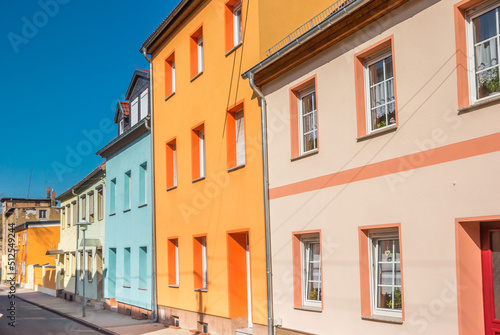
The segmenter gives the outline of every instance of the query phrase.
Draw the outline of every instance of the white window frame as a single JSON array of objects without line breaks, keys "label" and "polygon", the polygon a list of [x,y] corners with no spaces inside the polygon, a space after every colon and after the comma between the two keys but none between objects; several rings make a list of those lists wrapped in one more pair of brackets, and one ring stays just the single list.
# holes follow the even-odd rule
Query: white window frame
[{"label": "white window frame", "polygon": [[242,6],[241,1],[234,5],[233,8],[233,46],[235,47],[242,43]]},{"label": "white window frame", "polygon": [[172,147],[172,159],[173,163],[172,169],[173,167],[173,183],[174,187],[177,187],[177,147],[175,142],[173,149]]},{"label": "white window frame", "polygon": [[139,105],[139,100],[137,96],[131,103],[130,112],[130,127],[133,127],[139,120],[139,108],[138,103]]},{"label": "white window frame", "polygon": [[[41,219],[43,218],[47,218],[47,211],[46,209],[44,210],[39,210],[39,218]],[[42,214],[43,212],[43,216]]]},{"label": "white window frame", "polygon": [[[389,57],[392,57],[393,71],[393,78],[392,76],[393,84],[393,92],[395,97],[395,91],[396,89],[394,83],[395,83],[394,68],[394,59],[391,47],[387,47],[371,56],[365,59],[364,70],[365,92],[365,103],[366,109],[365,113],[366,117],[366,124],[367,134],[368,134],[392,127],[396,126],[397,123],[395,122],[391,124],[387,121],[385,126],[372,130],[371,101],[371,87],[370,78],[369,67],[374,64]],[[385,62],[384,64],[384,76],[385,74]],[[386,78],[384,81],[385,82],[389,81]],[[386,106],[390,104],[387,101]],[[394,99],[394,105],[396,100]],[[395,110],[396,114],[398,112]]]},{"label": "white window frame", "polygon": [[[317,146],[318,136],[318,130],[317,107],[317,97],[315,84],[299,92],[298,97],[298,101],[299,135],[299,139],[300,155],[318,150],[318,144]],[[314,111],[308,114],[314,114],[316,121],[316,130],[308,132],[311,133],[316,133],[316,147],[312,149],[305,151],[304,148],[304,137],[308,134],[304,134],[303,121],[304,116],[303,112],[303,103],[302,99],[307,96],[313,94],[314,94],[314,103],[315,107]]]},{"label": "white window frame", "polygon": [[[370,293],[372,315],[388,316],[391,317],[402,318],[402,310],[396,310],[377,307],[378,297],[377,291],[378,279],[378,251],[379,253],[377,242],[383,240],[399,240],[399,232],[396,230],[381,230],[383,231],[371,232],[369,234],[369,251],[370,273]],[[400,260],[399,261],[401,274],[402,274],[401,261],[401,246],[399,245]],[[402,295],[402,281],[400,290]]]},{"label": "white window frame", "polygon": [[204,51],[203,46],[203,35],[202,35],[198,37],[197,42],[197,50],[198,74],[202,73],[204,69],[203,56]]},{"label": "white window frame", "polygon": [[125,126],[123,117],[119,122],[119,135],[123,134],[124,130],[124,126]]},{"label": "white window frame", "polygon": [[203,289],[207,289],[208,285],[207,276],[207,243],[206,236],[202,236],[201,238],[202,256],[202,276]]},{"label": "white window frame", "polygon": [[[139,120],[141,120],[147,116],[148,115],[149,101],[149,90],[147,87],[140,95],[140,115]],[[146,99],[143,98],[146,97]]]},{"label": "white window frame", "polygon": [[[498,57],[500,57],[500,24],[499,20],[500,14],[500,4],[496,1],[486,1],[468,10],[466,14],[466,24],[467,26],[466,33],[468,60],[468,71],[469,97],[471,104],[488,99],[499,96],[500,92],[481,98],[477,98],[477,94],[475,60],[475,45],[472,20],[496,8],[498,13],[496,19],[498,34],[490,39],[497,39]],[[497,68],[500,68],[500,62],[497,62]]]},{"label": "white window frame", "polygon": [[206,174],[205,161],[205,155],[206,157],[205,150],[205,128],[203,128],[198,131],[199,143],[199,167],[200,169],[199,178],[204,178]]},{"label": "white window frame", "polygon": [[179,240],[177,239],[175,239],[175,268],[176,274],[175,272],[176,277],[176,281],[175,285],[179,286],[179,279],[180,275],[179,268]]},{"label": "white window frame", "polygon": [[143,204],[139,204],[139,206],[144,205],[146,205],[148,202],[148,196],[147,198],[148,190],[148,182],[147,184],[148,178],[148,168],[147,170],[148,165],[147,162],[145,162],[141,164],[140,163],[140,167],[138,167],[144,171],[144,180],[142,181],[144,184],[144,202]]},{"label": "white window frame", "polygon": [[309,275],[310,252],[311,250],[310,246],[313,244],[318,244],[320,249],[319,269],[320,273],[320,290],[322,290],[322,269],[321,252],[321,248],[320,237],[318,233],[313,235],[301,237],[301,264],[302,286],[302,302],[303,306],[318,307],[322,307],[322,292],[320,291],[321,296],[319,300],[312,300],[308,299],[308,295]]},{"label": "white window frame", "polygon": [[172,60],[170,64],[171,64],[171,78],[172,82],[171,83],[172,89],[172,93],[175,93],[176,88],[175,85],[175,60],[176,59]]}]

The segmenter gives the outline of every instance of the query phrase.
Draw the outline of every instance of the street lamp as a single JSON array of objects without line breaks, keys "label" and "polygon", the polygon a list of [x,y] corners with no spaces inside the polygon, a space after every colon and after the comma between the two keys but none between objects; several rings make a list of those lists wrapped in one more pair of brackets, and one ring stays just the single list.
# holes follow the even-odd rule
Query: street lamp
[{"label": "street lamp", "polygon": [[83,270],[83,298],[82,313],[82,317],[86,317],[86,306],[85,285],[85,272],[86,274],[85,268],[86,250],[85,237],[85,233],[88,227],[91,223],[85,220],[83,220],[79,222],[78,221],[77,226],[79,226],[83,232],[83,258],[82,256],[83,261],[82,268],[83,266],[82,272]]}]

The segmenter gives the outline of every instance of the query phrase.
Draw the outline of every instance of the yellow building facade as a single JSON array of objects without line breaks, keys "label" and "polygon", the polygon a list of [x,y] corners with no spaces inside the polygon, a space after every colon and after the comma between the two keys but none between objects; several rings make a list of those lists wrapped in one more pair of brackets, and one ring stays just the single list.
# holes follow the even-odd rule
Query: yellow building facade
[{"label": "yellow building facade", "polygon": [[260,105],[257,97],[241,74],[264,58],[266,50],[292,30],[309,19],[318,9],[330,5],[329,1],[318,1],[314,9],[301,10],[300,1],[277,1],[282,6],[278,12],[265,1],[182,1],[143,44],[143,51],[151,56],[153,99],[153,141],[155,182],[156,262],[157,300],[159,320],[170,325],[215,334],[234,334],[239,328],[258,334],[267,334],[267,319],[266,251]]}]

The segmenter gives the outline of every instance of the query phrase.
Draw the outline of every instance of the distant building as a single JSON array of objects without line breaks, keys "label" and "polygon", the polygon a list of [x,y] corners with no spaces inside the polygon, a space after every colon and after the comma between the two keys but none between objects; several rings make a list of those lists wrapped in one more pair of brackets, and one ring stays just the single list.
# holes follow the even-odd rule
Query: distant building
[{"label": "distant building", "polygon": [[[56,206],[55,191],[51,192],[49,187],[47,187],[47,198],[13,198],[5,197],[0,200],[3,209],[2,218],[3,227],[2,236],[2,281],[7,280],[7,274],[13,272],[8,270],[8,266],[9,256],[15,258],[16,262],[16,281],[22,283],[26,283],[27,278],[26,273],[27,266],[31,264],[42,264],[47,263],[55,265],[54,257],[46,257],[45,252],[57,246],[58,241],[58,237],[53,236],[52,231],[58,229],[59,225],[59,216],[60,208]],[[28,243],[34,247],[30,249],[28,254],[25,247]]]},{"label": "distant building", "polygon": [[126,101],[118,102],[114,120],[118,127],[118,136],[100,150],[97,154],[106,159],[106,198],[105,257],[106,261],[104,293],[106,308],[137,317],[145,317],[150,315],[152,296],[152,203],[151,180],[151,140],[149,119],[150,109],[149,71],[137,69],[133,75],[125,96]]},{"label": "distant building", "polygon": [[[58,256],[57,287],[59,296],[68,300],[82,301],[83,287],[85,283],[86,299],[94,303],[103,303],[104,272],[103,257],[103,251],[105,240],[105,190],[106,166],[103,162],[95,169],[80,181],[58,197],[61,202],[62,209],[61,214],[60,242],[57,250],[51,251]],[[84,219],[90,223],[85,234],[86,245],[83,251],[83,233],[76,224]],[[85,257],[85,269],[83,266]]]}]

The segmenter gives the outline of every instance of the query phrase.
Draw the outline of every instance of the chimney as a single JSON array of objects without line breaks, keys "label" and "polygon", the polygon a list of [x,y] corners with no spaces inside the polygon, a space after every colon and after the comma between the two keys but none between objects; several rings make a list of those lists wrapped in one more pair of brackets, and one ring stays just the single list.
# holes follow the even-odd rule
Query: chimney
[{"label": "chimney", "polygon": [[50,187],[46,187],[46,196],[49,200],[50,198]]},{"label": "chimney", "polygon": [[56,196],[56,192],[53,190],[52,189],[51,202],[51,206],[55,206],[56,204],[56,199],[55,201]]}]

